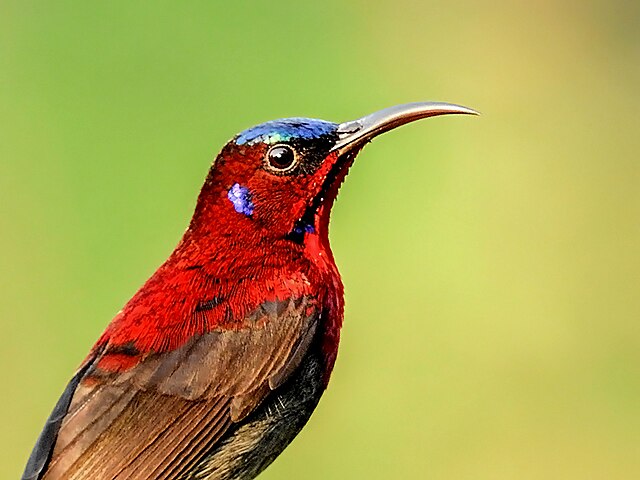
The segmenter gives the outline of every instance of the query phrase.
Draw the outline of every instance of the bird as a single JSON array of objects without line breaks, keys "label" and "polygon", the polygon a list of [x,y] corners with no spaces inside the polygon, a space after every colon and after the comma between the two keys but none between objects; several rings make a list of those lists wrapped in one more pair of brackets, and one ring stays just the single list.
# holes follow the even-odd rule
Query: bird
[{"label": "bird", "polygon": [[152,479],[246,480],[255,478],[283,451],[306,424],[326,388],[336,359],[344,310],[344,288],[329,244],[328,229],[331,210],[345,177],[361,149],[375,137],[400,126],[424,118],[448,114],[478,114],[470,108],[444,102],[416,102],[389,107],[355,120],[342,123],[306,118],[288,118],[261,123],[234,136],[220,151],[208,172],[186,232],[170,256],[112,319],[66,386],[38,438],[25,467],[22,480],[77,480]]}]

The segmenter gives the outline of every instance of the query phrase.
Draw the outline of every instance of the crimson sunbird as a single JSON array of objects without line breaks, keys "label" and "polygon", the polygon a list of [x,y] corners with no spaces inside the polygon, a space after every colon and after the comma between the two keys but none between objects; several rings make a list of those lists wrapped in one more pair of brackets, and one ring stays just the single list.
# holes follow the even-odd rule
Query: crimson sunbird
[{"label": "crimson sunbird", "polygon": [[45,425],[28,460],[22,480],[202,479],[223,480],[254,478],[278,456],[305,425],[327,385],[336,358],[343,316],[343,286],[328,242],[329,215],[341,185],[361,148],[376,136],[417,119],[447,114],[476,114],[472,109],[447,103],[421,102],[390,107],[353,121],[338,124],[317,119],[289,118],[262,123],[233,137],[215,159],[199,195],[192,220],[175,250],[113,319],[68,384]]}]

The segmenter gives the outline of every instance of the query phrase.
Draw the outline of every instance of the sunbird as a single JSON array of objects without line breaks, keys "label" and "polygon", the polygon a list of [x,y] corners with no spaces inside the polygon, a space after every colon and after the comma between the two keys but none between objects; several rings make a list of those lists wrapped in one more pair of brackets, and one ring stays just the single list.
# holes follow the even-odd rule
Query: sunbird
[{"label": "sunbird", "polygon": [[203,480],[252,480],[280,454],[306,424],[327,386],[336,359],[344,308],[344,288],[329,244],[328,227],[331,210],[341,185],[360,150],[376,136],[418,119],[447,114],[477,114],[474,110],[458,105],[436,102],[419,102],[390,107],[353,121],[338,124],[317,119],[289,118],[262,123],[239,133],[226,144],[212,164],[199,195],[191,223],[173,252],[113,319],[67,385],[43,429],[28,460],[22,480],[198,479]]}]

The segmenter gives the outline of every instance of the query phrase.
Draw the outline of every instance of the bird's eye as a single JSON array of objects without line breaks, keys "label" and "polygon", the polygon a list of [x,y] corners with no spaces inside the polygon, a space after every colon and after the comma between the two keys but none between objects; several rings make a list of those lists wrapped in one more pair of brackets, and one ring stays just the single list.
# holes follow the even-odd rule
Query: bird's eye
[{"label": "bird's eye", "polygon": [[283,174],[293,169],[297,162],[296,155],[292,148],[287,145],[276,145],[269,150],[266,157],[268,167],[276,173]]}]

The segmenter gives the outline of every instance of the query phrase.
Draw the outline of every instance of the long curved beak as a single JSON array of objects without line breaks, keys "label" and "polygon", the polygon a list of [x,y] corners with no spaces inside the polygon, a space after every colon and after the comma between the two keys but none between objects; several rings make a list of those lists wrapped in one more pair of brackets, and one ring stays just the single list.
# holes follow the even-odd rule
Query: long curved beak
[{"label": "long curved beak", "polygon": [[403,125],[421,119],[441,115],[456,114],[479,115],[476,111],[463,106],[440,102],[417,102],[393,106],[376,112],[356,120],[340,124],[337,131],[339,139],[331,151],[337,151],[341,155],[349,151],[362,146],[376,136]]}]

